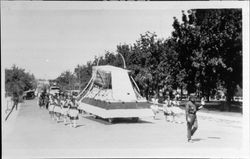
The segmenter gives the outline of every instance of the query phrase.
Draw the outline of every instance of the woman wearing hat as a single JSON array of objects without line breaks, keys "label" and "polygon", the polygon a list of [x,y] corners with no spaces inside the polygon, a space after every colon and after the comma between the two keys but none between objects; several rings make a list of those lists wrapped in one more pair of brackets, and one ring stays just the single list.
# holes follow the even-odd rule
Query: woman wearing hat
[{"label": "woman wearing hat", "polygon": [[69,112],[70,122],[71,120],[70,126],[74,127],[75,129],[76,127],[76,120],[80,119],[79,118],[78,116],[79,112],[78,107],[77,109],[78,105],[73,97],[71,97],[71,100],[69,104],[70,108],[69,107]]}]

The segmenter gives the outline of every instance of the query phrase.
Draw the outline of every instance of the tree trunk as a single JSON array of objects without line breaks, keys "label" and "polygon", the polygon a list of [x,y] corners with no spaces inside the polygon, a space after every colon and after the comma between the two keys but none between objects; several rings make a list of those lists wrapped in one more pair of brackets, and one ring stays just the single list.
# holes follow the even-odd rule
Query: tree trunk
[{"label": "tree trunk", "polygon": [[210,90],[206,90],[206,96],[207,102],[209,102],[210,94]]},{"label": "tree trunk", "polygon": [[181,87],[181,93],[180,98],[182,101],[183,91],[183,87]]},{"label": "tree trunk", "polygon": [[225,107],[226,105],[225,109],[226,111],[230,111],[231,109],[231,103],[233,98],[233,94],[234,94],[233,90],[229,89],[227,89],[226,102],[226,103]]}]

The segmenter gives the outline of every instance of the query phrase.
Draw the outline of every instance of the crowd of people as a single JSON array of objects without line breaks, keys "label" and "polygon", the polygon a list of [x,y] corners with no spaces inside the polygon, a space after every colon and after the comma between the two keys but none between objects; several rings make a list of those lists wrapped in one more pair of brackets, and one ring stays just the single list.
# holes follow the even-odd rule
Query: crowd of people
[{"label": "crowd of people", "polygon": [[187,103],[185,105],[185,110],[180,109],[180,101],[178,100],[178,96],[175,96],[175,97],[171,99],[169,95],[166,100],[161,104],[158,103],[158,99],[156,97],[152,98],[152,101],[153,105],[151,105],[151,108],[154,114],[154,120],[159,112],[159,105],[162,105],[162,109],[166,120],[168,122],[180,123],[184,123],[184,120],[180,117],[185,114],[186,121],[187,125],[187,141],[190,142],[192,137],[197,129],[198,129],[198,125],[196,113],[205,105],[205,99],[201,97],[201,101],[200,105],[197,105],[196,101],[196,97],[192,95],[193,96],[189,96]]},{"label": "crowd of people", "polygon": [[[162,105],[162,110],[164,114],[165,118],[167,122],[180,123],[185,123],[181,116],[185,114],[186,118],[187,126],[187,134],[188,142],[190,142],[193,135],[198,127],[196,112],[200,109],[205,105],[204,98],[201,99],[201,105],[198,107],[195,101],[196,100],[194,96],[190,96],[188,101],[185,105],[185,110],[183,110],[178,106],[180,106],[180,102],[177,97],[172,98],[171,99],[169,95],[166,100],[161,104],[158,103],[158,99],[156,97],[152,98],[152,103],[151,108],[154,114],[154,119],[155,119],[160,110],[158,105]],[[78,104],[76,100],[73,96],[62,94],[57,93],[54,95],[46,93],[41,93],[39,97],[38,104],[41,108],[47,108],[50,115],[50,118],[58,123],[62,122],[66,125],[76,128],[77,126],[77,120],[79,119],[79,115]]]},{"label": "crowd of people", "polygon": [[78,114],[79,116],[78,104],[76,100],[73,96],[69,95],[56,93],[55,95],[50,94],[42,92],[39,96],[38,104],[40,108],[45,108],[48,110],[51,120],[53,120],[57,122],[57,123],[62,122],[66,125],[68,125],[75,128],[77,127],[77,120],[79,119]]},{"label": "crowd of people", "polygon": [[180,120],[180,115],[184,113],[183,112],[179,107],[180,105],[180,101],[177,98],[177,97],[171,99],[169,95],[166,100],[161,104],[158,103],[158,99],[156,97],[152,98],[152,101],[153,105],[151,105],[151,108],[154,114],[154,119],[156,119],[156,115],[158,114],[160,109],[159,110],[159,105],[163,106],[162,107],[163,112],[166,120],[168,122],[183,123],[183,122],[178,120]]}]

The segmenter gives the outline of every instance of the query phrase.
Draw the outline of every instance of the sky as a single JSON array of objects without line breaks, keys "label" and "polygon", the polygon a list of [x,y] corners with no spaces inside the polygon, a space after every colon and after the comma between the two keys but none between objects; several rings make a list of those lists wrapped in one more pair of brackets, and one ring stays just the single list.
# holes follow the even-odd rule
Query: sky
[{"label": "sky", "polygon": [[115,9],[111,7],[105,7],[105,4],[93,5],[93,3],[88,3],[82,7],[71,4],[71,6],[50,4],[42,5],[36,5],[28,3],[5,3],[2,8],[1,19],[1,24],[2,64],[5,68],[9,68],[15,64],[29,72],[34,74],[36,78],[53,79],[57,77],[64,71],[68,70],[72,71],[79,64],[86,64],[87,61],[93,60],[95,56],[99,56],[105,54],[105,50],[115,52],[117,44],[133,44],[139,39],[140,35],[145,33],[146,31],[155,32],[159,38],[166,38],[171,35],[173,19],[174,16],[181,17],[181,9],[156,9],[147,7],[141,8],[126,7],[119,9]]},{"label": "sky", "polygon": [[192,5],[180,5],[180,2],[170,3],[129,2],[125,3],[85,2],[41,2],[27,1],[19,2],[3,1],[1,4],[1,44],[2,68],[10,68],[14,64],[26,70],[26,71],[34,74],[36,78],[53,79],[57,77],[63,72],[67,70],[72,71],[79,64],[81,65],[93,60],[95,56],[99,56],[105,54],[105,50],[115,52],[117,44],[133,44],[139,39],[140,35],[145,33],[146,31],[155,32],[159,38],[167,38],[171,36],[173,20],[174,16],[181,20],[182,10],[192,9]]}]

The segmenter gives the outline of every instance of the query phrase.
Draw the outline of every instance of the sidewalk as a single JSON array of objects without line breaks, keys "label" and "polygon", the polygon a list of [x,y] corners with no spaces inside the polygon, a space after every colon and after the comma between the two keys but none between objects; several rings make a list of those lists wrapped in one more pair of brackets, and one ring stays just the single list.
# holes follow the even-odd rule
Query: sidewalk
[{"label": "sidewalk", "polygon": [[7,134],[13,130],[15,122],[16,122],[16,119],[19,112],[20,108],[22,104],[23,103],[19,103],[18,105],[18,109],[16,110],[15,108],[12,112],[6,121],[5,120],[5,119],[7,116],[9,112],[8,110],[7,114],[5,111],[7,107],[7,104],[5,98],[2,102],[1,107],[2,105],[2,115],[1,113],[2,117],[2,126],[3,130],[2,128],[3,137],[7,135]]}]

